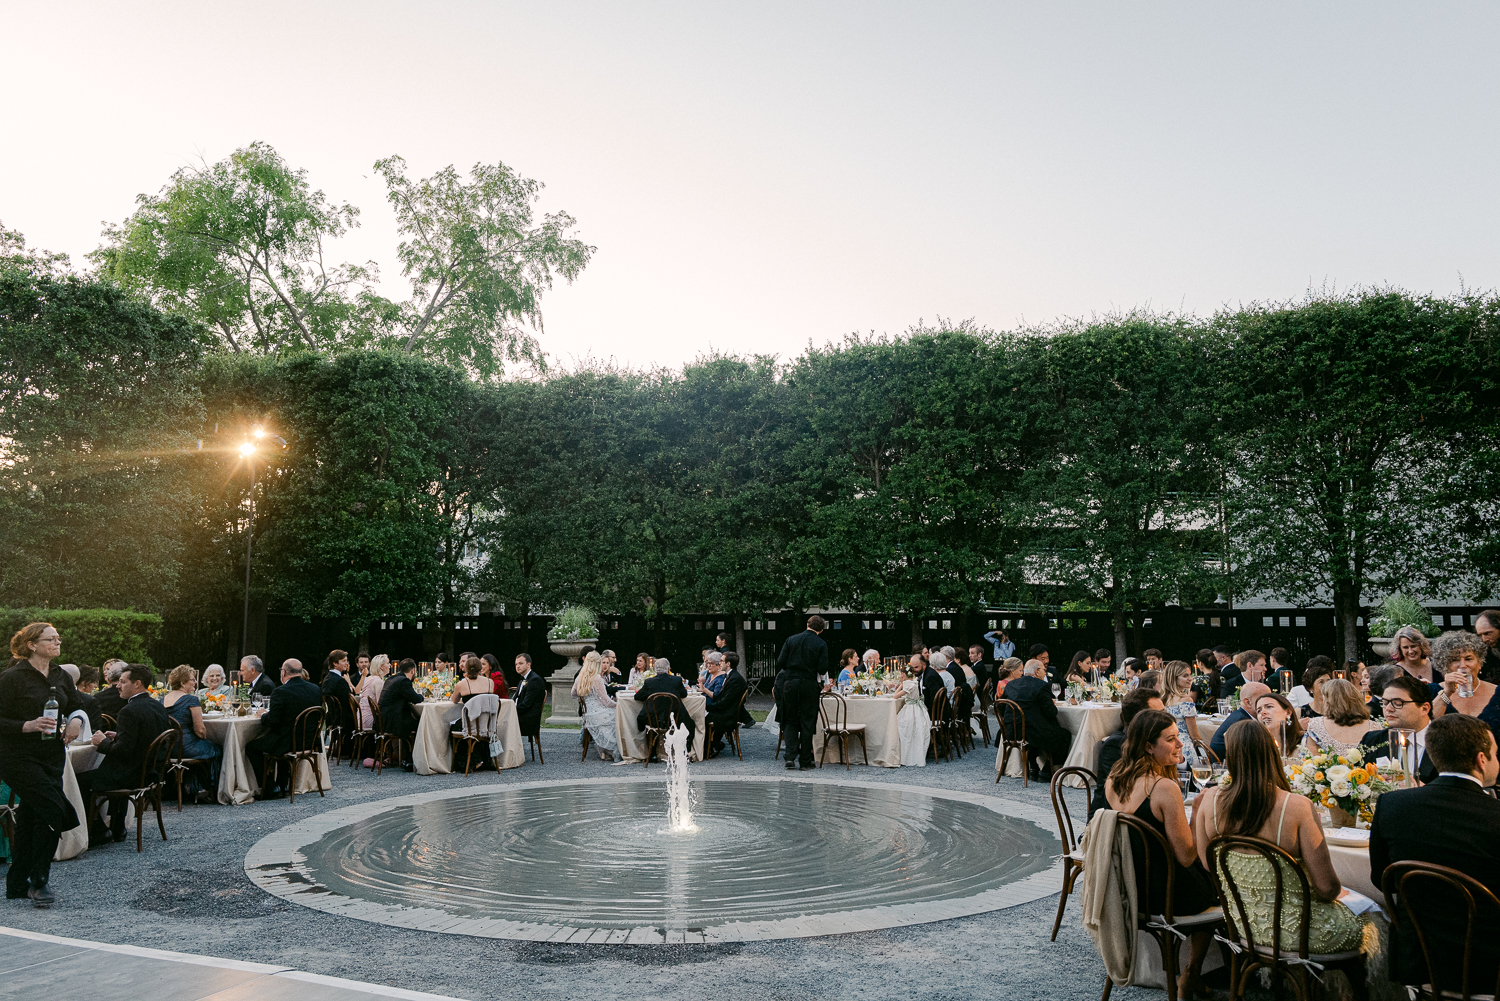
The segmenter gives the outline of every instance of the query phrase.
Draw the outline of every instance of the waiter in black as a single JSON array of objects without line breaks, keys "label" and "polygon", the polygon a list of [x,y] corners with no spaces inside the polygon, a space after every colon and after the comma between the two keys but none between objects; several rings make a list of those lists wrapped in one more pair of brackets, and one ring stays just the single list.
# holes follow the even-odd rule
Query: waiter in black
[{"label": "waiter in black", "polygon": [[820,694],[828,684],[829,661],[827,644],[819,637],[827,625],[820,615],[813,615],[808,620],[805,631],[787,640],[783,645],[777,660],[778,671],[785,671],[785,681],[778,718],[786,741],[787,751],[786,768],[813,769],[813,737],[816,727]]},{"label": "waiter in black", "polygon": [[[62,791],[66,743],[77,736],[77,722],[60,734],[57,723],[83,707],[70,676],[52,662],[62,651],[57,629],[47,623],[31,623],[11,637],[12,664],[0,675],[0,777],[19,797],[11,860],[6,881],[7,899],[30,898],[37,907],[49,907],[55,899],[48,885],[51,865],[61,834],[78,826],[79,818]],[[43,715],[50,697],[57,699],[57,717]]]}]

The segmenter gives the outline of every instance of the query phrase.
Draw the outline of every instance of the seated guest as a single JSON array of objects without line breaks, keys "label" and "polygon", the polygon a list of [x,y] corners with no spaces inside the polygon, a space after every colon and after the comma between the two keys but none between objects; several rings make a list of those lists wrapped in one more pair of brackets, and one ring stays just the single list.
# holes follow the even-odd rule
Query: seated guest
[{"label": "seated guest", "polygon": [[546,684],[539,674],[532,669],[532,660],[528,654],[522,653],[515,658],[515,669],[520,678],[514,697],[520,731],[523,737],[538,736],[547,692]]},{"label": "seated guest", "polygon": [[1281,749],[1282,757],[1291,757],[1299,754],[1304,734],[1301,718],[1286,696],[1276,692],[1270,692],[1261,695],[1256,701],[1256,718],[1275,738],[1285,734],[1285,742]]},{"label": "seated guest", "polygon": [[[1500,737],[1500,686],[1479,679],[1489,647],[1478,635],[1463,630],[1442,633],[1432,644],[1431,665],[1444,675],[1441,685],[1435,687],[1434,716],[1455,712],[1476,717],[1489,726]],[[1470,692],[1468,696],[1461,694],[1461,687]]]},{"label": "seated guest", "polygon": [[492,654],[486,653],[480,658],[484,665],[484,672],[495,685],[494,692],[502,699],[510,699],[510,688],[503,671],[497,658]]},{"label": "seated guest", "polygon": [[1336,678],[1327,680],[1320,686],[1322,704],[1321,715],[1309,719],[1304,743],[1311,753],[1319,750],[1342,753],[1360,744],[1363,737],[1373,729],[1379,729],[1370,719],[1369,711],[1360,692],[1351,682]]},{"label": "seated guest", "polygon": [[[281,669],[281,684],[271,693],[269,710],[261,717],[261,733],[245,745],[246,756],[260,781],[262,798],[275,795],[277,785],[284,781],[282,788],[291,788],[292,775],[282,776],[275,772],[268,774],[266,770],[266,757],[288,753],[293,750],[295,721],[303,711],[322,707],[322,694],[317,686],[309,681],[300,661],[293,658],[285,660]],[[304,748],[312,746],[307,734],[301,734]],[[315,733],[312,740],[321,739]]]},{"label": "seated guest", "polygon": [[[1137,859],[1149,851],[1150,865],[1136,865],[1139,898],[1149,902],[1149,914],[1164,912],[1168,866],[1173,866],[1173,911],[1175,915],[1199,914],[1217,904],[1216,890],[1207,870],[1198,859],[1198,849],[1186,817],[1182,793],[1177,780],[1178,768],[1184,762],[1183,747],[1176,720],[1168,712],[1140,710],[1127,730],[1122,754],[1105,781],[1108,808],[1136,817],[1162,834],[1170,850],[1170,858],[1165,857],[1154,838],[1148,844],[1134,831],[1130,838]],[[1201,982],[1201,969],[1212,935],[1207,930],[1191,935],[1190,961],[1178,981],[1178,997],[1187,998],[1206,991]],[[1144,885],[1148,867],[1151,885]]]},{"label": "seated guest", "polygon": [[1141,688],[1149,688],[1155,690],[1160,691],[1163,684],[1163,673],[1162,669],[1150,669],[1140,673],[1138,687]]},{"label": "seated guest", "polygon": [[[1426,750],[1427,728],[1431,720],[1432,705],[1428,686],[1414,677],[1403,674],[1389,678],[1381,692],[1382,707],[1386,724],[1391,729],[1406,729],[1414,731],[1417,759],[1416,779],[1425,784],[1434,780],[1438,773]],[[1388,729],[1375,729],[1361,737],[1361,745],[1375,750],[1373,757],[1388,756],[1394,758],[1390,746],[1390,733]],[[1372,760],[1372,755],[1366,755],[1366,760]]]},{"label": "seated guest", "polygon": [[118,659],[105,660],[103,671],[105,686],[94,696],[99,714],[108,716],[117,721],[120,711],[124,708],[125,698],[119,692],[118,683],[126,663]]},{"label": "seated guest", "polygon": [[[710,698],[717,694],[721,689],[724,682],[724,655],[716,650],[706,654],[704,660],[704,669],[696,686],[701,693]],[[847,655],[854,651],[846,651]]]},{"label": "seated guest", "polygon": [[612,761],[619,750],[618,732],[615,712],[617,703],[609,692],[603,674],[607,659],[601,654],[591,653],[585,656],[582,667],[575,679],[571,691],[574,696],[584,702],[583,727],[592,740],[602,760]]},{"label": "seated guest", "polygon": [[1268,658],[1268,681],[1274,690],[1284,695],[1289,695],[1293,689],[1292,682],[1293,674],[1291,664],[1291,654],[1283,647],[1274,647],[1270,652]]},{"label": "seated guest", "polygon": [[1210,742],[1210,749],[1219,761],[1224,761],[1226,753],[1225,737],[1230,727],[1239,722],[1252,719],[1257,700],[1263,695],[1271,693],[1268,685],[1258,681],[1248,681],[1239,689],[1240,703],[1217,729]]},{"label": "seated guest", "polygon": [[217,664],[209,664],[204,670],[201,680],[198,695],[203,696],[229,696],[233,694],[233,687],[227,684],[224,668]]},{"label": "seated guest", "polygon": [[1302,676],[1302,684],[1288,696],[1293,704],[1300,707],[1300,715],[1305,719],[1314,718],[1323,714],[1322,689],[1325,683],[1333,678],[1335,668],[1332,660],[1326,656],[1317,655],[1309,659],[1307,667]]},{"label": "seated guest", "polygon": [[928,663],[930,668],[938,674],[952,702],[956,679],[950,668],[947,657],[940,651],[933,651],[928,654]]},{"label": "seated guest", "polygon": [[1022,676],[1023,663],[1020,658],[1012,657],[1003,661],[996,669],[997,677],[994,698],[998,699],[1005,698],[1004,693],[1008,682]]},{"label": "seated guest", "polygon": [[208,762],[206,777],[191,771],[185,789],[199,800],[216,791],[222,747],[208,738],[202,714],[202,702],[195,692],[197,676],[196,670],[187,664],[173,669],[168,678],[168,691],[162,699],[163,706],[182,731],[180,755],[185,758],[195,758]]},{"label": "seated guest", "polygon": [[90,732],[102,728],[102,712],[95,694],[98,688],[100,673],[98,668],[85,664],[77,668],[78,676],[75,680],[75,687],[82,705],[83,711],[88,719]]},{"label": "seated guest", "polygon": [[[970,719],[975,701],[975,695],[971,685],[970,676],[962,667],[949,660],[946,671],[954,680],[954,685],[950,693],[955,719],[960,720]],[[945,646],[944,651],[953,649]],[[946,651],[942,655],[947,658]]]},{"label": "seated guest", "polygon": [[997,673],[997,662],[985,660],[986,646],[979,644],[974,644],[969,647],[969,666],[975,677],[974,687],[983,707],[987,712],[993,696]]},{"label": "seated guest", "polygon": [[1136,688],[1121,700],[1121,728],[1100,741],[1096,752],[1095,773],[1099,778],[1089,805],[1090,818],[1097,810],[1108,808],[1104,782],[1122,755],[1126,733],[1135,716],[1145,710],[1165,711],[1159,695],[1155,690]]},{"label": "seated guest", "polygon": [[[1227,788],[1211,785],[1194,803],[1193,833],[1199,848],[1199,860],[1206,869],[1216,864],[1209,854],[1209,840],[1224,835],[1243,835],[1271,841],[1293,857],[1306,875],[1312,894],[1307,946],[1312,954],[1327,954],[1360,949],[1365,925],[1339,898],[1343,889],[1310,800],[1291,793],[1274,736],[1253,720],[1238,721],[1227,735],[1227,767],[1234,780]],[[1223,862],[1240,891],[1256,943],[1274,942],[1277,874],[1268,858],[1255,854],[1231,851]],[[1281,859],[1283,890],[1281,928],[1283,949],[1295,949],[1302,933],[1300,879]]]},{"label": "seated guest", "polygon": [[418,669],[418,663],[413,658],[404,658],[382,688],[379,702],[383,732],[398,737],[402,769],[409,771],[414,770],[411,756],[414,739],[420,720],[416,707],[423,701],[422,695],[415,690],[412,681]]},{"label": "seated guest", "polygon": [[1094,667],[1094,663],[1087,651],[1076,651],[1069,665],[1064,674],[1063,684],[1065,688],[1069,685],[1091,683],[1091,673]]},{"label": "seated guest", "polygon": [[860,673],[869,674],[873,674],[880,669],[880,653],[872,648],[865,651],[861,660]]},{"label": "seated guest", "polygon": [[325,724],[329,727],[339,727],[347,733],[352,727],[353,722],[350,718],[352,689],[347,679],[349,668],[349,655],[341,649],[335,649],[328,654],[325,660],[325,672],[320,688],[327,713]]},{"label": "seated guest", "polygon": [[[151,743],[171,726],[171,720],[165,708],[150,696],[148,689],[153,681],[152,669],[142,664],[126,664],[121,667],[117,688],[125,701],[116,719],[116,730],[93,733],[92,744],[105,759],[97,768],[76,774],[89,819],[91,844],[103,843],[102,821],[92,811],[94,792],[138,788]],[[121,796],[109,799],[110,833],[116,842],[124,839],[126,799]],[[151,770],[156,771],[165,766],[165,762],[158,762]]]},{"label": "seated guest", "polygon": [[706,751],[707,757],[714,757],[723,751],[725,740],[725,735],[734,730],[736,723],[741,722],[741,701],[747,690],[747,682],[735,668],[736,655],[732,652],[726,656],[720,676],[722,683],[717,693],[709,698],[706,709],[706,722],[710,725],[714,744]]},{"label": "seated guest", "polygon": [[248,655],[240,661],[241,683],[247,686],[249,695],[253,697],[258,694],[267,699],[276,687],[275,683],[264,673],[262,661],[258,656]]},{"label": "seated guest", "polygon": [[[1420,788],[1392,791],[1381,795],[1370,832],[1371,880],[1379,888],[1387,866],[1400,861],[1420,861],[1458,869],[1500,897],[1500,803],[1483,791],[1500,777],[1496,742],[1490,729],[1473,717],[1452,713],[1434,719],[1426,731],[1426,749],[1440,775]],[[1430,948],[1444,960],[1437,970],[1426,971],[1416,936],[1404,914],[1392,933],[1390,960],[1392,980],[1409,985],[1432,983],[1440,991],[1459,992],[1467,918],[1467,905],[1429,883],[1417,911]],[[1500,965],[1500,914],[1482,905],[1477,916],[1469,974],[1469,990],[1475,994],[1492,992]]]},{"label": "seated guest", "polygon": [[938,692],[946,692],[947,688],[941,673],[931,666],[926,655],[914,652],[909,660],[908,671],[910,676],[919,679],[923,700],[930,717],[934,714],[934,705]]},{"label": "seated guest", "polygon": [[[476,696],[494,693],[494,682],[484,674],[484,663],[477,654],[467,654],[460,657],[459,663],[464,676],[455,683],[451,698],[454,704],[466,704]],[[464,720],[461,714],[450,726],[450,733],[464,733]],[[480,761],[480,768],[484,767],[484,760]]]},{"label": "seated guest", "polygon": [[[1036,781],[1050,781],[1052,769],[1066,759],[1072,736],[1059,722],[1049,683],[1045,679],[1045,668],[1039,661],[1030,661],[1020,677],[1007,683],[1004,697],[1018,706],[1023,714],[1030,778]],[[1009,717],[1014,710],[1006,705],[1004,712],[1007,723],[1013,726],[1017,723]]]},{"label": "seated guest", "polygon": [[643,652],[638,654],[635,664],[628,675],[627,688],[636,689],[653,675],[649,655]]},{"label": "seated guest", "polygon": [[[654,725],[661,727],[669,726],[665,712],[675,716],[676,722],[687,729],[690,745],[695,735],[696,726],[683,701],[689,692],[683,679],[670,673],[670,663],[667,658],[657,658],[654,667],[654,675],[644,683],[634,696],[636,701],[646,703],[652,695],[666,693],[674,698],[661,717],[654,721]],[[647,715],[653,709],[648,705],[639,712],[636,725],[643,731],[652,721]]]},{"label": "seated guest", "polygon": [[845,649],[840,658],[840,668],[836,681],[837,686],[851,685],[855,677],[859,672],[859,655],[855,649]]},{"label": "seated guest", "polygon": [[354,691],[359,712],[359,728],[365,730],[374,730],[374,713],[379,704],[390,668],[390,658],[384,654],[376,654],[370,661],[369,667]]}]

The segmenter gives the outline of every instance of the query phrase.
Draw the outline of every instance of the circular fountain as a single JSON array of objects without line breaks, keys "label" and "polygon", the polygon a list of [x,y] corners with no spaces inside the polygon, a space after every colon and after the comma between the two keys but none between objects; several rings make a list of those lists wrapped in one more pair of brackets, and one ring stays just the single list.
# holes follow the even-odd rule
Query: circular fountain
[{"label": "circular fountain", "polygon": [[694,781],[692,814],[683,830],[670,829],[662,781],[644,777],[458,789],[373,802],[331,811],[274,832],[253,847],[244,864],[251,879],[274,895],[324,911],[402,927],[513,939],[638,943],[707,942],[802,937],[923,923],[1012,906],[1058,892],[1058,840],[1040,825],[1048,818],[1037,808],[982,796],[885,783],[726,777]]}]

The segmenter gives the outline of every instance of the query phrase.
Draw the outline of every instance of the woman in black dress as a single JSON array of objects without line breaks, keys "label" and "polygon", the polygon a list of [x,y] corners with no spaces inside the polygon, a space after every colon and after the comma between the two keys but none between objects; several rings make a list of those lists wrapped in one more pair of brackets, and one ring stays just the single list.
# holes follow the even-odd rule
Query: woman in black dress
[{"label": "woman in black dress", "polygon": [[[1111,770],[1106,783],[1106,798],[1110,808],[1136,817],[1163,834],[1172,856],[1164,859],[1160,845],[1153,839],[1148,846],[1132,831],[1132,849],[1138,859],[1149,851],[1150,886],[1140,885],[1137,891],[1149,900],[1150,914],[1164,913],[1168,867],[1173,871],[1172,912],[1176,916],[1202,913],[1218,903],[1211,877],[1199,860],[1193,834],[1186,817],[1182,792],[1177,782],[1178,767],[1183,761],[1183,748],[1175,717],[1165,712],[1147,709],[1139,712],[1128,727],[1121,758]],[[1204,992],[1200,972],[1211,938],[1210,930],[1192,934],[1190,962],[1179,978],[1178,996],[1185,999]],[[1143,879],[1145,866],[1137,865],[1137,879]]]},{"label": "woman in black dress", "polygon": [[[31,623],[11,637],[12,664],[0,675],[0,777],[16,794],[19,800],[6,887],[8,899],[30,898],[37,907],[49,907],[55,899],[48,885],[50,866],[62,833],[78,826],[79,818],[62,791],[66,742],[76,737],[79,725],[75,720],[64,733],[57,733],[57,723],[83,707],[70,676],[51,662],[62,652],[58,632],[50,623]],[[44,708],[50,696],[58,701],[56,718],[44,717]]]}]

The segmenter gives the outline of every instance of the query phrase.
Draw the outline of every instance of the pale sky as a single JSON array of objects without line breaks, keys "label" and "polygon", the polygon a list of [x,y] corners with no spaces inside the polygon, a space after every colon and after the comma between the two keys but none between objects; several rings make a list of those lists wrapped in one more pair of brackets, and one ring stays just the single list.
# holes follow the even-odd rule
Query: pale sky
[{"label": "pale sky", "polygon": [[398,152],[415,175],[497,159],[546,184],[543,208],[568,210],[598,254],[580,279],[544,299],[545,349],[564,368],[586,355],[634,366],[678,365],[709,349],[790,356],[853,331],[898,332],[926,317],[971,318],[996,329],[1141,305],[1208,313],[1227,303],[1298,297],[1310,287],[1388,284],[1437,293],[1500,286],[1497,99],[1500,8],[1493,4],[747,3],[126,3],[0,2],[0,65],[7,101],[0,141],[0,219],[38,245],[80,257],[98,244],[101,221],[127,217],[137,193],[157,191],[177,167],[265,140],[333,199],[359,205],[363,224],[334,255],[381,265],[387,295],[401,293],[392,218],[370,164]]}]

